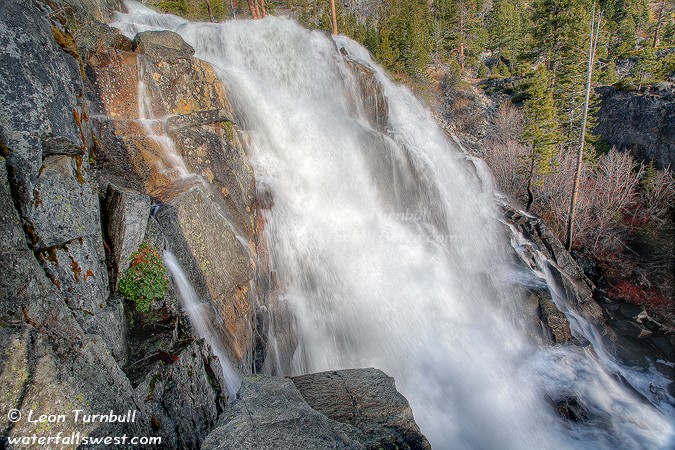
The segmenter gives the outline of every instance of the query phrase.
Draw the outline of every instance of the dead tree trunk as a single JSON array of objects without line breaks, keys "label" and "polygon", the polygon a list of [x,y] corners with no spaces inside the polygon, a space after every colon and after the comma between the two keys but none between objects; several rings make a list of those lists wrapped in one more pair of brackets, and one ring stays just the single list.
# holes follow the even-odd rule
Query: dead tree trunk
[{"label": "dead tree trunk", "polygon": [[526,211],[529,212],[532,205],[534,201],[534,196],[532,188],[534,176],[535,160],[536,155],[534,145],[532,147],[532,153],[530,169],[529,173],[527,189],[528,199],[526,207]]},{"label": "dead tree trunk", "polygon": [[213,13],[211,2],[210,0],[205,0],[205,1],[210,22],[214,23],[215,21],[215,19]]},{"label": "dead tree trunk", "polygon": [[664,11],[665,6],[665,2],[666,1],[662,0],[659,11],[653,39],[652,48],[656,48],[659,43],[659,34],[662,23],[663,9]]},{"label": "dead tree trunk", "polygon": [[332,29],[333,27],[332,34],[337,36],[338,32],[337,19],[336,15],[335,0],[330,0],[331,9],[332,23]]},{"label": "dead tree trunk", "polygon": [[252,19],[257,19],[258,17],[256,13],[255,7],[253,3],[253,0],[247,0]]},{"label": "dead tree trunk", "polygon": [[595,8],[595,3],[594,5],[590,33],[585,97],[583,110],[582,123],[577,159],[575,175],[568,216],[566,239],[566,247],[569,252],[571,250],[573,238],[573,226],[581,172],[583,159],[583,154],[585,143],[585,138],[592,80],[592,74],[602,14],[599,14],[596,23]]}]

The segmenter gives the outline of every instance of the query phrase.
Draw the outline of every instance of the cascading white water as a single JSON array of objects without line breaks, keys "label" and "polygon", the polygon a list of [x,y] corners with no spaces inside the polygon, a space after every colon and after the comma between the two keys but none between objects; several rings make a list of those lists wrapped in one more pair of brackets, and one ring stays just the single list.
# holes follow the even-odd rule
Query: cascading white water
[{"label": "cascading white water", "polygon": [[234,399],[241,383],[241,377],[230,363],[221,338],[222,334],[216,331],[219,324],[217,313],[209,302],[205,302],[200,299],[188,279],[174,255],[169,251],[164,251],[164,260],[181,298],[183,310],[185,311],[196,334],[210,345],[215,356],[217,356],[221,365],[229,398]]},{"label": "cascading white water", "polygon": [[[193,24],[174,17],[158,15],[140,5],[129,2],[130,14],[120,14],[115,25],[130,36],[145,29],[173,29],[197,50],[195,56],[213,64],[234,100],[241,126],[248,134],[258,185],[274,194],[274,207],[266,213],[266,235],[273,266],[283,286],[282,300],[287,301],[298,323],[299,344],[292,361],[286,361],[294,373],[374,365],[396,378],[397,386],[409,400],[418,423],[435,448],[510,449],[555,448],[666,448],[673,443],[672,408],[660,410],[640,399],[609,375],[602,359],[574,346],[542,347],[530,341],[520,310],[523,294],[516,280],[512,248],[496,213],[493,188],[480,163],[471,171],[464,155],[440,131],[423,105],[405,88],[390,81],[361,46],[342,36],[333,40],[322,33],[306,31],[289,19],[271,17],[257,21],[233,21],[222,24]],[[357,83],[337,47],[375,71],[389,101],[389,119],[385,132],[374,129],[354,100],[360,96]],[[559,419],[546,398],[572,394],[583,400],[594,415],[587,423],[571,424]]]}]

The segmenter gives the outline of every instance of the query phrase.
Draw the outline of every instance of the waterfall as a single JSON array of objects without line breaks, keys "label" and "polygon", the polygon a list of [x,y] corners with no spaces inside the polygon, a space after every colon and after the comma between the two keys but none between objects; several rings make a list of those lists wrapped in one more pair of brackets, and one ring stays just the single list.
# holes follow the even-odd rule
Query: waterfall
[{"label": "waterfall", "polygon": [[241,383],[241,378],[229,361],[222,338],[226,333],[221,332],[218,326],[222,327],[221,321],[213,306],[207,301],[201,301],[174,255],[169,251],[164,251],[164,258],[165,263],[171,275],[173,282],[179,293],[181,299],[183,311],[185,311],[196,334],[210,345],[214,355],[217,356],[221,365],[229,398],[234,399]]},{"label": "waterfall", "polygon": [[[270,17],[255,21],[231,21],[220,24],[191,23],[172,16],[160,15],[129,1],[129,14],[119,14],[114,25],[132,37],[135,32],[151,29],[170,29],[180,34],[196,51],[195,56],[212,64],[231,97],[241,126],[250,138],[250,151],[259,189],[273,193],[274,207],[264,212],[272,269],[276,271],[282,288],[279,299],[289,307],[297,325],[298,346],[276,365],[276,371],[291,374],[355,367],[378,367],[396,379],[397,387],[410,401],[415,418],[435,449],[666,448],[673,444],[673,405],[658,408],[637,395],[612,375],[614,368],[594,352],[575,346],[542,346],[529,337],[529,325],[523,319],[524,292],[521,278],[540,279],[539,274],[521,274],[508,233],[498,219],[494,188],[482,162],[471,160],[440,130],[422,103],[405,87],[395,84],[360,45],[342,36],[331,38],[321,32],[305,30],[288,18]],[[389,103],[386,126],[375,126],[364,109],[358,80],[348,63],[353,60],[373,71]],[[586,423],[569,423],[559,418],[547,398],[576,395],[593,414]]]}]

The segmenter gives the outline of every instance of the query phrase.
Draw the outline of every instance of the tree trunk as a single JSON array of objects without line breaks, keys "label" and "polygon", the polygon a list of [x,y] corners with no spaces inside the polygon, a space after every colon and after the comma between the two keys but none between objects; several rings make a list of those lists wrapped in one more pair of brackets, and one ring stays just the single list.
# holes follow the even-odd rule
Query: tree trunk
[{"label": "tree trunk", "polygon": [[461,73],[463,76],[465,69],[465,53],[464,51],[465,45],[463,41],[460,45],[459,50],[459,56],[458,60],[460,67]]},{"label": "tree trunk", "polygon": [[213,13],[211,2],[210,0],[205,0],[206,5],[209,17],[210,22],[214,24],[215,20]]},{"label": "tree trunk", "polygon": [[332,34],[337,36],[338,32],[337,19],[336,15],[335,0],[330,0],[331,11],[332,19],[332,29],[333,27]]},{"label": "tree trunk", "polygon": [[535,159],[535,149],[533,144],[532,149],[532,153],[531,164],[529,174],[527,189],[528,197],[528,201],[526,207],[526,211],[529,212],[532,205],[534,201],[534,197],[532,187],[534,177]]},{"label": "tree trunk", "polygon": [[263,18],[267,16],[268,14],[267,12],[265,0],[260,0],[261,6],[261,10],[262,16]]},{"label": "tree trunk", "polygon": [[663,12],[665,6],[665,2],[666,1],[662,0],[660,9],[658,15],[657,21],[654,33],[653,43],[652,44],[652,48],[656,48],[659,42],[659,34],[662,22],[662,18]]},{"label": "tree trunk", "polygon": [[262,17],[258,0],[254,0],[254,5],[256,13],[256,17],[257,19],[261,19]]},{"label": "tree trunk", "polygon": [[247,0],[252,19],[256,19],[258,18],[256,14],[255,8],[253,2],[253,0]]},{"label": "tree trunk", "polygon": [[601,12],[598,17],[596,25],[595,12],[595,4],[594,4],[590,35],[587,69],[587,75],[585,97],[582,120],[582,124],[578,151],[576,168],[567,224],[566,243],[566,248],[569,252],[572,246],[573,238],[573,228],[576,204],[578,193],[583,158],[583,154],[585,143],[585,138],[592,80],[592,74],[595,54],[599,32],[601,19]]}]

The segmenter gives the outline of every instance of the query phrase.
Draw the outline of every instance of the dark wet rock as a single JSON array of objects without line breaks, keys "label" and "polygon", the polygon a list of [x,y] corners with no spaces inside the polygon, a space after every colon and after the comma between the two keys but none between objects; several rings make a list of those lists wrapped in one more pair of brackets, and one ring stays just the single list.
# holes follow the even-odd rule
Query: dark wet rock
[{"label": "dark wet rock", "polygon": [[552,343],[557,344],[562,344],[570,342],[571,336],[570,324],[565,314],[560,311],[552,299],[541,297],[539,299],[539,309],[542,322],[550,333],[551,337]]},{"label": "dark wet rock", "polygon": [[604,86],[597,89],[601,101],[598,113],[598,122],[594,130],[603,140],[621,150],[629,150],[638,160],[654,161],[657,168],[662,169],[668,166],[675,167],[675,103],[668,96],[654,95],[648,95],[640,93],[619,91],[615,88],[610,86]]},{"label": "dark wet rock", "polygon": [[169,31],[146,31],[136,34],[133,40],[133,50],[138,53],[144,55],[155,62],[160,62],[191,58],[195,51],[192,47],[185,42],[181,36],[176,33]]},{"label": "dark wet rock", "polygon": [[129,266],[129,260],[132,253],[137,250],[145,235],[150,211],[150,200],[148,196],[142,193],[121,188],[109,183],[104,203],[104,208],[106,219],[106,234],[109,240],[113,265],[114,277],[113,285],[117,286],[120,276]]},{"label": "dark wet rock", "polygon": [[557,413],[564,419],[578,423],[587,421],[591,415],[587,407],[575,396],[570,396],[554,399],[548,396],[548,399],[554,407]]},{"label": "dark wet rock", "polygon": [[307,375],[291,378],[306,402],[313,408],[335,421],[353,426],[361,432],[360,442],[368,449],[430,449],[431,447],[414,420],[411,408],[406,399],[396,390],[394,379],[379,370],[371,368],[333,371]]},{"label": "dark wet rock", "polygon": [[618,320],[612,324],[618,333],[624,336],[640,339],[648,338],[652,335],[652,331],[649,330],[643,326],[636,322],[629,320]]},{"label": "dark wet rock", "polygon": [[574,250],[572,250],[571,254],[588,279],[595,283],[597,282],[601,275],[600,268],[599,268],[596,260],[592,257]]},{"label": "dark wet rock", "polygon": [[227,399],[220,361],[212,356],[212,351],[204,341],[194,341],[175,354],[170,351],[163,354],[163,359],[156,362],[140,384],[135,389],[135,395],[138,402],[147,404],[152,428],[164,435],[163,446],[167,448],[179,448],[194,449],[198,448],[211,430],[215,428],[218,417],[225,407]]},{"label": "dark wet rock", "polygon": [[627,319],[640,322],[648,316],[643,306],[627,303],[621,303],[619,309],[621,315]]},{"label": "dark wet rock", "polygon": [[14,206],[11,190],[8,179],[4,158],[0,157],[0,252],[11,250],[27,249],[26,239],[22,228],[19,216]]},{"label": "dark wet rock", "polygon": [[256,197],[255,201],[256,203],[256,207],[260,209],[271,209],[274,204],[274,197],[271,191],[266,189],[263,189],[256,192]]}]

